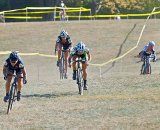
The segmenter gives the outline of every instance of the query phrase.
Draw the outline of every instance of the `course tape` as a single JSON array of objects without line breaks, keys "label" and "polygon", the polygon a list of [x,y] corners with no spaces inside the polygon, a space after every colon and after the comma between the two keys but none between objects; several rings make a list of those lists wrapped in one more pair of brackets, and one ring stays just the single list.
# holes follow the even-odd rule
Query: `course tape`
[{"label": "course tape", "polygon": [[[37,53],[18,53],[19,55],[26,56],[39,56],[53,58],[57,58],[57,56],[45,54]],[[0,55],[4,55],[9,54],[12,52],[10,51],[0,51]],[[90,65],[94,66],[98,66],[102,64],[94,64],[90,63]]]},{"label": "course tape", "polygon": [[[29,14],[42,14],[49,13],[53,13],[54,11],[40,11],[32,12],[26,11],[28,12],[24,11],[26,12],[15,12],[11,13],[9,12],[5,13],[8,15],[9,14],[26,14],[24,15]],[[81,12],[79,11],[83,12],[87,12],[91,10],[89,9],[85,10],[67,10],[64,12]],[[60,11],[55,11],[57,12],[62,12]]]},{"label": "course tape", "polygon": [[28,17],[24,16],[4,16],[4,18],[6,18],[10,19],[8,18],[13,19],[42,19],[42,17],[32,17],[26,16]]},{"label": "course tape", "polygon": [[[48,57],[57,58],[57,56],[44,54],[36,53],[18,53],[19,55],[28,56],[39,56]],[[10,51],[2,51],[1,50],[0,55],[4,55],[9,54],[12,52]]]},{"label": "course tape", "polygon": [[[28,17],[24,16],[4,16],[4,18],[13,19],[42,19],[44,17],[34,17],[26,16]],[[91,16],[68,16],[68,15],[65,17],[72,18],[94,18]],[[55,18],[60,18],[60,16],[56,16]]]},{"label": "course tape", "polygon": [[[6,16],[4,15],[12,14],[16,15],[17,14],[27,15],[28,14],[38,14],[53,13],[54,11],[59,12],[60,9],[65,9],[67,13],[68,12],[84,12],[91,11],[91,9],[89,9],[81,7],[74,8],[70,7],[65,8],[61,7],[27,7],[25,8],[12,10],[4,11],[0,12],[0,14],[3,14],[5,18],[26,19],[40,19],[43,17],[39,17],[29,16],[31,17],[25,16],[27,17],[23,16]],[[81,18],[108,18],[120,16],[121,17],[138,17],[149,16],[155,14],[160,14],[160,11],[156,11],[158,12],[154,12],[143,14],[122,14],[106,15],[101,15],[85,16],[81,16]],[[73,18],[79,17],[80,16],[67,16]],[[36,11],[29,12],[32,10],[41,10],[41,11],[37,11],[35,12]],[[15,12],[17,11],[23,11],[21,12]],[[42,11],[43,9],[45,11]],[[158,8],[157,6],[156,8]]]}]

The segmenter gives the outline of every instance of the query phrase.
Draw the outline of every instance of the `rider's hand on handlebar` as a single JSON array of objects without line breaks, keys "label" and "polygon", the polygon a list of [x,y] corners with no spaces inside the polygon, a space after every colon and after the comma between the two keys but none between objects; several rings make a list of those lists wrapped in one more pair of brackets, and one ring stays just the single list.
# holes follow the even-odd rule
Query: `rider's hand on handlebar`
[{"label": "rider's hand on handlebar", "polygon": [[8,79],[6,78],[8,77],[4,76],[4,80]]},{"label": "rider's hand on handlebar", "polygon": [[23,84],[27,84],[27,79],[25,78],[23,78]]},{"label": "rider's hand on handlebar", "polygon": [[87,61],[86,60],[86,65],[89,66],[89,62]]}]

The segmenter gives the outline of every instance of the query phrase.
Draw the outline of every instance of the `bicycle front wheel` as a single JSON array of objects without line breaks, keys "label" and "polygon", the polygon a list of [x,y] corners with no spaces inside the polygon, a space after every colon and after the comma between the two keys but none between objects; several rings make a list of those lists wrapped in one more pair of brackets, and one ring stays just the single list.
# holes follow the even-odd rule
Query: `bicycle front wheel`
[{"label": "bicycle front wheel", "polygon": [[83,83],[82,72],[80,68],[77,70],[77,81],[79,92],[80,95],[83,95]]},{"label": "bicycle front wheel", "polygon": [[65,59],[61,58],[59,68],[60,75],[60,79],[63,79],[64,77],[64,60]]},{"label": "bicycle front wheel", "polygon": [[13,85],[12,85],[10,90],[9,97],[8,106],[7,111],[7,115],[9,112],[12,108],[13,103],[15,99],[16,87]]}]

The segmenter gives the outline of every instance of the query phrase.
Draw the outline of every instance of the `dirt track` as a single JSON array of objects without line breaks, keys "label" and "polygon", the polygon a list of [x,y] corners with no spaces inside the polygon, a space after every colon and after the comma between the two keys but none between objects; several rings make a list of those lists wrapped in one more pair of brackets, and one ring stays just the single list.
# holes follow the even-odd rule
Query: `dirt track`
[{"label": "dirt track", "polygon": [[[5,93],[4,86],[4,81],[2,75],[0,81],[1,86],[0,97],[0,129],[24,129],[28,130],[53,129],[107,129],[156,129],[160,129],[160,88],[159,75],[160,71],[159,64],[159,59],[156,63],[152,63],[152,75],[146,76],[140,75],[140,68],[142,64],[136,56],[146,42],[153,39],[157,44],[156,49],[158,53],[160,49],[159,44],[160,39],[159,34],[160,29],[159,20],[150,20],[144,32],[139,46],[134,51],[118,61],[111,63],[101,68],[101,78],[100,75],[100,67],[90,65],[88,71],[88,79],[89,89],[83,96],[79,96],[77,87],[75,82],[71,79],[73,71],[69,70],[69,79],[61,81],[59,79],[59,74],[55,65],[56,63],[56,58],[50,58],[38,56],[21,56],[24,60],[28,73],[28,84],[23,87],[22,99],[20,102],[16,102],[13,109],[9,115],[6,115],[7,104],[3,103],[3,97]],[[107,20],[103,21],[90,21],[54,22],[26,23],[16,23],[0,24],[0,51],[17,50],[24,53],[33,53],[38,52],[44,54],[54,55],[54,46],[57,36],[62,28],[66,29],[72,38],[74,45],[81,40],[85,42],[90,49],[93,64],[100,64],[108,61],[113,58],[120,56],[136,45],[140,32],[144,23],[144,20],[127,20],[117,21]],[[0,55],[0,63],[1,69],[7,55]]]}]

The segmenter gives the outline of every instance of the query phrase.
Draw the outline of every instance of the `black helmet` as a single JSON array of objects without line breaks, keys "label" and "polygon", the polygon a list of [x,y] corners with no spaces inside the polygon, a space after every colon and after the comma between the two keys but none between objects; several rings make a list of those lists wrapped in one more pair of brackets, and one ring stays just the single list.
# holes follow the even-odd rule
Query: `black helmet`
[{"label": "black helmet", "polygon": [[12,51],[9,57],[10,60],[13,61],[17,61],[18,59],[18,57],[17,52],[13,51],[13,53]]}]

